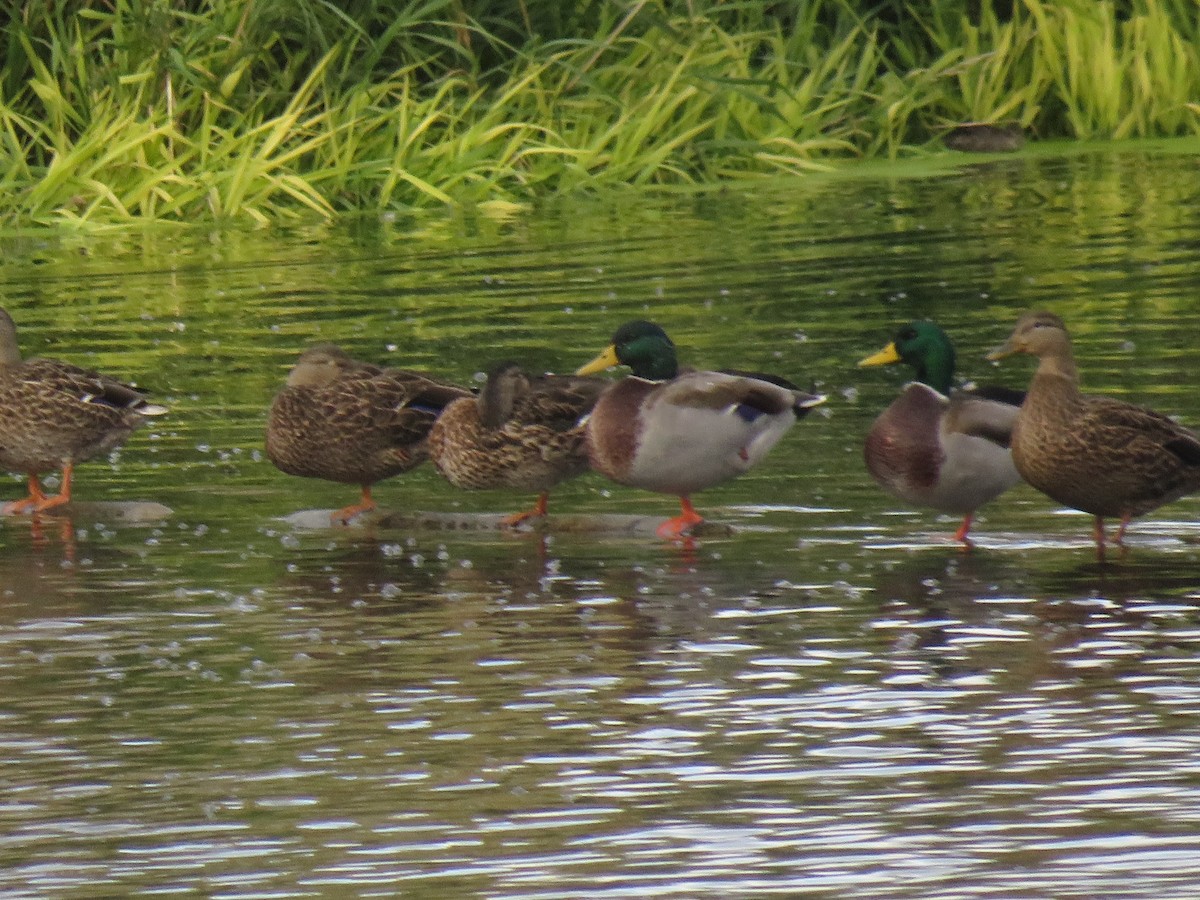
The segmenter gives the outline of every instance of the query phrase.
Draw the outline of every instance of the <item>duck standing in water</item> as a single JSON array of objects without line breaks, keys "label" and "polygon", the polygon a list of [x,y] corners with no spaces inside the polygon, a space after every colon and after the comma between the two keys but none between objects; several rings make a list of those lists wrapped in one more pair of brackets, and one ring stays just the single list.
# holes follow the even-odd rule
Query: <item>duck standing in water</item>
[{"label": "duck standing in water", "polygon": [[[18,346],[15,323],[8,312],[0,308],[0,468],[25,473],[28,477],[28,496],[3,506],[2,513],[37,512],[70,503],[74,466],[119,447],[148,417],[166,414],[167,408],[149,403],[141,390],[108,376],[58,360],[35,358],[23,362]],[[40,474],[61,469],[62,480],[59,494],[47,496],[41,488]]]},{"label": "duck standing in water", "polygon": [[753,373],[679,370],[675,347],[661,327],[648,321],[631,321],[618,328],[609,347],[575,374],[587,375],[620,365],[627,365],[633,374],[613,384],[601,395],[587,421],[587,451],[592,467],[617,483],[680,497],[681,514],[662,523],[656,531],[663,538],[679,538],[703,520],[690,501],[692,494],[731,479],[756,465],[797,421],[827,398],[802,391],[781,378]]},{"label": "duck standing in water", "polygon": [[955,368],[955,351],[951,340],[939,326],[927,320],[903,325],[886,348],[858,362],[860,367],[905,363],[914,370],[916,380],[906,385],[898,396],[875,420],[864,443],[864,459],[871,476],[888,492],[907,503],[963,517],[954,539],[970,546],[969,532],[977,509],[1001,494],[1021,480],[1008,445],[1024,393],[1003,388],[950,390]]},{"label": "duck standing in water", "polygon": [[331,522],[344,524],[357,515],[376,507],[370,490],[376,482],[405,472],[427,459],[427,438],[434,421],[449,402],[472,395],[467,390],[415,372],[381,367],[355,360],[334,344],[320,344],[303,351],[270,407],[266,431],[266,452],[273,464],[287,474],[361,486],[361,501],[331,513]]},{"label": "duck standing in water", "polygon": [[1105,539],[1104,518],[1117,517],[1121,522],[1114,542],[1121,547],[1129,521],[1200,488],[1200,437],[1159,412],[1111,398],[1082,394],[1067,328],[1058,316],[1048,312],[1028,312],[1021,316],[1008,340],[988,356],[995,360],[1020,352],[1037,357],[1037,368],[1013,429],[1012,449],[1015,466],[1027,482],[1056,501],[1094,516],[1094,534],[1099,558],[1104,558]]},{"label": "duck standing in water", "polygon": [[549,492],[555,485],[588,471],[584,420],[608,382],[594,378],[548,375],[528,376],[516,362],[505,361],[493,367],[479,396],[461,398],[448,405],[431,429],[429,444],[430,456],[439,472],[457,487],[471,490],[501,488],[536,491],[540,494],[533,508],[506,517],[502,524],[511,528],[533,517],[546,516]]}]

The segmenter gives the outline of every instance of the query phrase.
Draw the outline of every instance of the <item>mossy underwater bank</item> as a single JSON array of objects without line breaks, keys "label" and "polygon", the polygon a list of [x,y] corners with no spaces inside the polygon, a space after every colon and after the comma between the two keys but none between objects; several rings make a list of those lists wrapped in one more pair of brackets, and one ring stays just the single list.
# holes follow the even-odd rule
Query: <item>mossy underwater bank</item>
[{"label": "mossy underwater bank", "polygon": [[918,153],[959,122],[1010,122],[1041,138],[1165,137],[1200,133],[1200,25],[1191,0],[939,0],[916,7],[896,1],[821,0],[787,5],[709,0],[560,3],[556,0],[527,0],[497,13],[485,0],[361,1],[347,3],[124,0],[102,8],[78,0],[58,4],[28,3],[10,14],[0,84],[0,222],[227,220],[256,222],[357,211],[399,211],[438,205],[519,204],[550,194],[611,186],[707,183],[750,176],[808,172],[842,159]]}]

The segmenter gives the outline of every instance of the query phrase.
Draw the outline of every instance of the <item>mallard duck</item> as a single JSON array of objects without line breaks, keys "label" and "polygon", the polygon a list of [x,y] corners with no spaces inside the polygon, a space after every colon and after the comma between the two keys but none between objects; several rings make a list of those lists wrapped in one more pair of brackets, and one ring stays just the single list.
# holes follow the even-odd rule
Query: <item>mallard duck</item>
[{"label": "mallard duck", "polygon": [[[8,312],[0,308],[0,468],[22,472],[28,476],[28,496],[3,506],[3,513],[38,512],[70,502],[74,466],[118,447],[149,417],[167,413],[167,408],[149,403],[141,391],[116,379],[57,360],[38,358],[22,361],[17,341],[15,324]],[[39,478],[42,473],[61,469],[62,481],[59,493],[50,497],[43,492]]]},{"label": "mallard duck", "polygon": [[507,488],[540,492],[534,508],[505,517],[504,524],[512,527],[530,518],[546,515],[549,489],[588,470],[583,420],[608,382],[599,379],[551,375],[529,376],[514,362],[504,362],[493,367],[478,398],[461,398],[448,405],[431,429],[429,444],[430,457],[441,474],[455,486],[466,489]]},{"label": "mallard duck", "polygon": [[988,356],[996,360],[1020,352],[1038,357],[1038,365],[1013,429],[1012,449],[1015,466],[1027,482],[1056,501],[1094,516],[1094,533],[1098,554],[1103,558],[1105,542],[1104,517],[1120,517],[1116,543],[1121,546],[1130,520],[1200,488],[1200,438],[1194,433],[1155,411],[1114,399],[1082,394],[1067,328],[1059,317],[1049,312],[1028,312],[1020,317],[1009,339]]},{"label": "mallard duck", "polygon": [[273,463],[287,474],[361,486],[361,501],[331,513],[332,523],[347,523],[352,517],[376,507],[371,492],[374,483],[407,471],[427,459],[427,440],[430,429],[443,408],[455,399],[471,396],[469,391],[415,372],[386,368],[355,360],[334,344],[320,344],[303,351],[290,372],[285,385],[271,403],[266,430],[266,453]]},{"label": "mallard duck", "polygon": [[1009,448],[1010,436],[1024,394],[999,387],[950,391],[956,361],[954,347],[946,333],[933,322],[919,321],[903,325],[886,348],[858,362],[860,367],[905,363],[915,370],[916,381],[907,384],[896,399],[877,417],[864,442],[864,458],[869,473],[886,491],[908,503],[964,517],[954,539],[969,545],[969,532],[976,510],[1020,481]]},{"label": "mallard duck", "polygon": [[598,400],[587,422],[587,450],[592,467],[617,483],[679,496],[682,514],[659,525],[658,534],[665,538],[679,538],[703,520],[690,501],[690,495],[735,477],[760,462],[794,423],[827,398],[801,391],[782,378],[749,372],[679,371],[675,347],[661,327],[648,321],[631,321],[617,329],[608,348],[575,373],[584,376],[623,364],[630,367],[632,374],[609,387]]}]

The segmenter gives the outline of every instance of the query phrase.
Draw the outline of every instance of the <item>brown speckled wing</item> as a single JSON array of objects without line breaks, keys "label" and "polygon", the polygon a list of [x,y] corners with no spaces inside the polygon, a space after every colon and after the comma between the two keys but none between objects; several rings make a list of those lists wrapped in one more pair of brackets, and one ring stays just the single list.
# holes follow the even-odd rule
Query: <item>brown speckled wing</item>
[{"label": "brown speckled wing", "polygon": [[1157,412],[1110,398],[1084,396],[1072,407],[1049,406],[1020,421],[1013,456],[1024,477],[1033,485],[1063,504],[1101,516],[1141,515],[1200,487],[1200,442],[1193,433]]},{"label": "brown speckled wing", "polygon": [[1117,429],[1116,433],[1139,433],[1158,441],[1163,442],[1182,438],[1196,441],[1196,436],[1169,417],[1152,410],[1105,397],[1086,397],[1082,415],[1079,420],[1079,429],[1094,433],[1098,428]]},{"label": "brown speckled wing", "polygon": [[469,396],[469,392],[402,370],[387,370],[362,365],[331,384],[320,388],[284,388],[275,398],[267,422],[267,454],[280,469],[291,474],[347,483],[368,484],[402,473],[427,458],[425,442],[433,422],[448,399]]},{"label": "brown speckled wing", "polygon": [[491,428],[482,422],[478,403],[473,400],[453,403],[435,424],[430,434],[429,451],[440,473],[456,486],[467,489],[507,488],[546,491],[565,479],[584,473],[588,466],[584,445],[584,429],[580,422],[609,383],[605,380],[564,376],[542,376],[529,379],[528,389],[515,400],[506,420]]},{"label": "brown speckled wing", "polygon": [[1102,455],[1106,466],[1116,472],[1118,483],[1124,482],[1134,514],[1139,514],[1192,491],[1200,485],[1200,441],[1197,436],[1166,416],[1150,410],[1106,398],[1088,398],[1096,401],[1087,405],[1087,413],[1077,426],[1082,433],[1096,432],[1092,422],[1103,421],[1107,426],[1104,439],[1094,443],[1094,452]]},{"label": "brown speckled wing", "polygon": [[567,431],[578,427],[580,419],[591,411],[600,395],[612,383],[604,379],[569,376],[544,375],[530,379],[530,389],[516,401],[509,420],[521,424],[536,424],[555,431]]},{"label": "brown speckled wing", "polygon": [[144,396],[135,389],[115,379],[56,360],[34,359],[6,371],[0,377],[0,408],[6,412],[0,419],[0,463],[6,468],[28,472],[41,472],[60,467],[65,461],[82,462],[120,446],[144,419],[135,409],[144,403]]},{"label": "brown speckled wing", "polygon": [[105,375],[69,364],[53,360],[33,359],[21,366],[22,380],[39,386],[43,389],[60,392],[65,396],[58,402],[70,402],[70,397],[82,402],[118,410],[127,410],[145,403],[145,394],[132,386]]}]

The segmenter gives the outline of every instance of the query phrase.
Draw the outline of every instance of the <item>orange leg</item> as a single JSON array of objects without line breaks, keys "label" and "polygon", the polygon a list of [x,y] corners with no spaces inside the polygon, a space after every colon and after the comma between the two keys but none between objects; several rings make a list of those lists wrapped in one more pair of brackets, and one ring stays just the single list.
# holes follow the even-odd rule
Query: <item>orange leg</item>
[{"label": "orange leg", "polygon": [[1131,520],[1131,516],[1127,514],[1122,516],[1121,522],[1114,542],[1119,546],[1124,547],[1124,537],[1128,526]]},{"label": "orange leg", "polygon": [[1104,519],[1100,516],[1094,517],[1094,537],[1096,545],[1098,561],[1103,562],[1105,559],[1105,545],[1106,541],[1105,536]]},{"label": "orange leg", "polygon": [[695,509],[687,496],[680,496],[681,515],[667,520],[660,524],[657,530],[658,536],[665,539],[677,539],[688,534],[695,525],[703,522],[703,518]]},{"label": "orange leg", "polygon": [[969,513],[964,518],[959,528],[954,535],[954,539],[969,547],[974,546],[968,535],[973,522],[973,514]]},{"label": "orange leg", "polygon": [[543,517],[547,515],[548,491],[542,491],[539,496],[533,508],[525,511],[515,513],[506,517],[501,520],[501,527],[512,528],[531,518]]},{"label": "orange leg", "polygon": [[62,468],[62,483],[59,493],[53,496],[44,496],[33,504],[33,511],[38,512],[64,505],[70,502],[73,474],[73,463],[67,461]]},{"label": "orange leg", "polygon": [[36,474],[30,473],[28,477],[28,496],[19,500],[5,504],[2,510],[3,514],[16,514],[36,509],[38,504],[43,502],[47,499],[41,487],[40,480]]},{"label": "orange leg", "polygon": [[348,524],[350,520],[360,514],[374,509],[376,505],[372,497],[370,485],[362,485],[362,497],[360,502],[332,512],[330,518],[332,524]]}]

